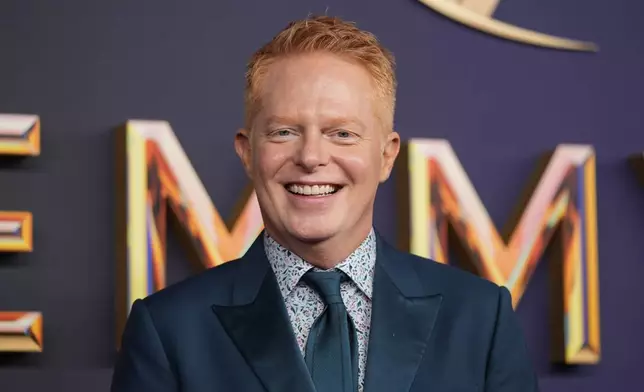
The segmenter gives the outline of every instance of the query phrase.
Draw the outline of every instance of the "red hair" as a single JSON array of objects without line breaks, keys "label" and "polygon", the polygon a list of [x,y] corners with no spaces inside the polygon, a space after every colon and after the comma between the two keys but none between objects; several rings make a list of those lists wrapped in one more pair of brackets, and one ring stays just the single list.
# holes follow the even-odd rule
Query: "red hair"
[{"label": "red hair", "polygon": [[352,22],[348,22],[336,17],[322,16],[315,16],[292,22],[253,55],[247,67],[245,93],[245,118],[247,130],[249,129],[255,116],[261,107],[260,96],[261,81],[269,65],[278,59],[294,55],[319,52],[325,52],[337,55],[343,58],[361,65],[368,71],[372,78],[377,96],[382,104],[382,112],[380,116],[386,129],[392,130],[397,82],[395,74],[395,58],[377,39],[372,33],[360,29]]}]

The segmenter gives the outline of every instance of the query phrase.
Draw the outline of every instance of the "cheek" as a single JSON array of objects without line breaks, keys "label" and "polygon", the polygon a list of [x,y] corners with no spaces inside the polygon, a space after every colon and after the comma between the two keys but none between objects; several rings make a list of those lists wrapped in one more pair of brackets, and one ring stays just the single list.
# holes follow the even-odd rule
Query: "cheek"
[{"label": "cheek", "polygon": [[271,145],[267,145],[263,146],[260,146],[254,150],[254,165],[253,169],[255,173],[257,173],[262,182],[265,182],[273,179],[288,160],[288,155],[280,148],[276,148],[279,146]]},{"label": "cheek", "polygon": [[361,154],[354,154],[348,155],[339,160],[341,166],[350,179],[352,183],[357,184],[372,182],[378,178],[380,169],[380,160],[378,155],[366,151]]}]

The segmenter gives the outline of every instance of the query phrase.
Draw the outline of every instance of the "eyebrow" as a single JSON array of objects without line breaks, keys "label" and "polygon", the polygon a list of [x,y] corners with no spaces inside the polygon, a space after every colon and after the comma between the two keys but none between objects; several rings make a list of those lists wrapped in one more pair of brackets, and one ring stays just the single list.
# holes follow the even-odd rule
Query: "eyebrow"
[{"label": "eyebrow", "polygon": [[343,117],[331,118],[324,123],[328,123],[330,127],[336,127],[346,125],[351,125],[349,124],[356,125],[364,130],[365,126],[365,125],[359,118],[351,116],[349,117]]},{"label": "eyebrow", "polygon": [[285,116],[278,116],[274,115],[267,118],[265,122],[265,125],[278,124],[295,124],[298,122],[293,118]]},{"label": "eyebrow", "polygon": [[[331,117],[323,121],[326,127],[335,127],[352,124],[360,127],[365,128],[364,124],[359,118],[352,116],[347,117]],[[278,124],[291,125],[298,125],[299,121],[292,117],[275,115],[267,118],[265,122],[266,125]]]}]

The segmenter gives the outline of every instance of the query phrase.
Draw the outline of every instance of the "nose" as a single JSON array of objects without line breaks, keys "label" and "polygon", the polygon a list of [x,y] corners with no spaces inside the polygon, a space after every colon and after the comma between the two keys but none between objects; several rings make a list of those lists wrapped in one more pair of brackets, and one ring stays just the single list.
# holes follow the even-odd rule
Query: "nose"
[{"label": "nose", "polygon": [[325,166],[329,160],[329,154],[323,138],[320,132],[309,131],[304,133],[303,137],[301,137],[295,159],[297,164],[305,169],[305,170],[310,172],[315,170],[318,166]]}]

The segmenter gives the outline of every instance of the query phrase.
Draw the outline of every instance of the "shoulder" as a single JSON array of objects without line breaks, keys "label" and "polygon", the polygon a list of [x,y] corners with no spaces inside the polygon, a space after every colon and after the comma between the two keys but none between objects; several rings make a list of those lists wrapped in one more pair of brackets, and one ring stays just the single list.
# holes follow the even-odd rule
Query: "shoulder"
[{"label": "shoulder", "polygon": [[405,263],[415,271],[421,285],[423,285],[426,291],[440,293],[443,297],[443,304],[461,308],[466,307],[485,308],[496,311],[498,304],[506,289],[489,280],[456,266],[442,263],[406,252],[395,249],[390,246],[389,252],[393,252],[399,262]]},{"label": "shoulder", "polygon": [[410,254],[411,262],[420,276],[425,278],[431,275],[439,277],[442,282],[441,287],[444,292],[461,297],[498,296],[499,286],[489,280],[479,276],[474,273],[453,265],[441,263],[434,260],[420,257]]},{"label": "shoulder", "polygon": [[180,314],[188,312],[193,309],[211,305],[231,295],[234,283],[240,277],[243,264],[249,262],[243,258],[226,262],[218,266],[209,268],[151,294],[142,300],[151,313],[165,313]]},{"label": "shoulder", "polygon": [[426,292],[439,294],[441,298],[441,318],[455,334],[459,331],[466,334],[472,333],[472,327],[482,336],[491,336],[494,332],[500,314],[511,312],[512,306],[511,296],[508,290],[489,280],[456,266],[445,264],[429,259],[406,253],[404,257],[405,262],[410,264],[414,269],[419,280],[425,287]]}]

